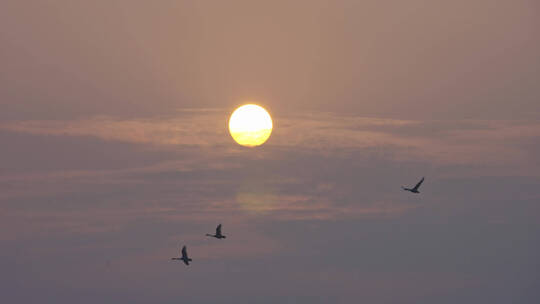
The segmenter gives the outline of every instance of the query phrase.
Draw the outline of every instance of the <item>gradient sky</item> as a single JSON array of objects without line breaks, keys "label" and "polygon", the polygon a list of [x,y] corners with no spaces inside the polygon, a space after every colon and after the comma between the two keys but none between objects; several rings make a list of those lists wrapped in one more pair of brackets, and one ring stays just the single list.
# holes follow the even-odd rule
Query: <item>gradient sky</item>
[{"label": "gradient sky", "polygon": [[[536,0],[378,1],[4,1],[0,6],[0,292],[8,303],[271,303],[537,303],[540,299],[540,12],[540,4]],[[274,118],[274,130],[266,145],[253,149],[237,146],[227,132],[227,119],[236,106],[249,101],[264,105]],[[188,267],[170,260],[185,243],[194,262]],[[401,185],[412,186],[421,176],[427,176],[419,196],[400,190]],[[221,222],[226,240],[205,238]]]}]

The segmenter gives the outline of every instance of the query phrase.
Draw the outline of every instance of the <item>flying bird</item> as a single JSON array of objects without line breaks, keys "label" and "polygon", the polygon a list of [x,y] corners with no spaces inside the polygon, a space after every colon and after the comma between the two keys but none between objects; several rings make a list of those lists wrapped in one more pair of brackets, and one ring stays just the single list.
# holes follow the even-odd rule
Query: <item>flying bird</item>
[{"label": "flying bird", "polygon": [[423,182],[425,178],[423,176],[422,179],[412,188],[407,188],[402,186],[402,189],[406,191],[409,191],[413,193],[421,193],[418,190],[419,188]]},{"label": "flying bird", "polygon": [[176,257],[171,259],[172,260],[182,260],[188,266],[190,261],[191,263],[192,259],[188,257],[187,252],[186,246],[183,246],[182,250],[181,251],[181,255],[183,255],[179,258]]},{"label": "flying bird", "polygon": [[227,237],[223,235],[222,234],[221,230],[222,226],[220,223],[216,228],[216,231],[214,235],[210,234],[206,234],[206,236],[214,237],[218,239],[223,239]]}]

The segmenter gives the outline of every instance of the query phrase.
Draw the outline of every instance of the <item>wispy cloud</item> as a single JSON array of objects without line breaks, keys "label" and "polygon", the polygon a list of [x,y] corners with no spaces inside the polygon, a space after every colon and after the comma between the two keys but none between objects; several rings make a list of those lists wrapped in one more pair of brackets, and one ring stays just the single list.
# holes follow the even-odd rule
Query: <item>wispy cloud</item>
[{"label": "wispy cloud", "polygon": [[540,138],[540,123],[533,121],[421,121],[337,116],[326,113],[317,113],[309,115],[285,116],[275,116],[275,127],[272,135],[262,152],[254,153],[246,153],[232,142],[227,130],[228,112],[217,109],[191,111],[188,109],[171,116],[139,119],[116,119],[112,117],[97,117],[83,120],[69,121],[20,121],[1,124],[0,128],[7,131],[43,135],[66,136],[91,136],[106,141],[115,141],[143,145],[153,149],[175,151],[184,151],[190,147],[196,149],[205,149],[203,155],[208,159],[215,159],[240,153],[244,157],[270,156],[275,151],[294,149],[303,150],[307,153],[334,155],[357,153],[361,156],[375,156],[398,161],[425,161],[440,165],[487,165],[494,166],[509,165],[523,169],[532,174],[533,170],[527,170],[531,164],[536,168],[539,164],[535,159],[535,149],[529,144]]},{"label": "wispy cloud", "polygon": [[[462,287],[461,278],[447,274],[461,265],[459,256],[475,254],[482,257],[474,263],[486,266],[485,257],[498,250],[499,240],[510,232],[521,237],[538,225],[538,156],[539,146],[533,143],[540,134],[538,122],[494,121],[420,121],[336,116],[328,113],[293,116],[276,115],[274,132],[267,143],[258,148],[247,149],[234,144],[227,131],[227,112],[213,109],[200,111],[182,111],[167,117],[128,119],[101,117],[69,121],[12,121],[0,125],[0,138],[6,146],[0,165],[0,211],[5,218],[0,224],[0,241],[8,248],[27,248],[33,243],[32,254],[23,252],[25,262],[37,255],[55,265],[64,265],[75,256],[84,258],[88,265],[78,269],[98,282],[100,271],[121,281],[123,277],[134,275],[133,265],[143,265],[137,272],[176,277],[166,260],[176,254],[181,244],[188,244],[200,272],[214,272],[216,266],[231,275],[270,273],[278,267],[279,271],[307,280],[311,276],[335,276],[347,281],[351,276],[350,267],[359,267],[371,274],[352,280],[360,284],[379,278],[371,287],[379,287],[396,276],[413,277],[429,282],[434,278],[449,278],[449,284]],[[423,175],[428,176],[421,194],[416,196],[402,191],[398,186],[413,184]],[[203,237],[219,223],[223,223],[228,240],[219,243]],[[335,284],[335,298],[344,293],[355,294],[356,288]],[[521,252],[530,247],[523,239],[517,239]],[[507,258],[516,258],[513,252],[498,253]],[[445,286],[434,284],[432,289],[446,290]],[[322,279],[309,284],[329,285]],[[274,265],[271,269],[261,268],[266,262]],[[62,276],[76,275],[64,269]],[[315,267],[327,267],[319,272],[311,270]],[[466,263],[467,271],[475,266]]]},{"label": "wispy cloud", "polygon": [[[323,178],[313,181],[309,177],[329,164],[353,162],[360,164],[379,163],[423,163],[429,166],[469,166],[470,170],[483,165],[482,174],[510,174],[537,176],[539,163],[530,142],[540,137],[540,124],[536,122],[496,121],[420,121],[338,116],[326,113],[275,117],[275,129],[269,141],[263,148],[247,149],[238,147],[229,137],[226,127],[227,113],[221,109],[193,110],[187,109],[170,116],[139,119],[117,119],[110,117],[100,117],[71,121],[26,121],[10,122],[0,125],[1,130],[18,134],[30,134],[45,138],[59,138],[68,142],[74,139],[96,138],[98,147],[106,147],[117,142],[135,145],[123,147],[114,153],[130,158],[136,146],[143,154],[166,150],[170,154],[156,154],[145,164],[135,161],[118,168],[111,168],[55,169],[36,171],[32,170],[0,175],[1,199],[11,201],[62,196],[67,197],[74,193],[93,191],[109,193],[112,187],[136,189],[135,194],[143,188],[153,189],[148,193],[136,198],[134,202],[144,199],[152,200],[151,194],[164,203],[182,191],[184,198],[202,202],[196,207],[181,213],[172,212],[175,206],[167,203],[153,206],[153,210],[165,219],[195,218],[232,210],[256,216],[262,215],[285,219],[329,219],[355,217],[385,217],[398,215],[418,208],[416,203],[409,204],[391,196],[379,198],[374,194],[355,202],[345,198],[355,194],[353,181],[343,180],[340,185]],[[23,162],[35,152],[23,148],[12,155],[18,161]],[[97,165],[108,153],[87,156],[80,160],[87,162],[90,156]],[[140,212],[136,215],[149,214],[146,208],[137,207]],[[52,152],[44,156],[53,159],[57,156]],[[2,207],[7,210],[16,205],[8,204]],[[307,166],[309,174],[302,174]]]}]

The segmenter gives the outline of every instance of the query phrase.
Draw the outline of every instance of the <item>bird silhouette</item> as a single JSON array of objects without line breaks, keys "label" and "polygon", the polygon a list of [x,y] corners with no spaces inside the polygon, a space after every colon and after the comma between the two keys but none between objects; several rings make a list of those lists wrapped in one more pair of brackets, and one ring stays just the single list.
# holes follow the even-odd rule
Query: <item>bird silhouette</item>
[{"label": "bird silhouette", "polygon": [[186,264],[184,265],[189,265],[189,261],[190,263],[192,260],[192,259],[188,257],[187,252],[186,246],[184,245],[181,251],[181,257],[175,257],[170,260],[181,260]]},{"label": "bird silhouette", "polygon": [[419,188],[423,182],[425,178],[423,176],[422,179],[412,188],[407,188],[402,186],[402,189],[406,191],[409,191],[413,193],[421,193],[418,190]]},{"label": "bird silhouette", "polygon": [[216,231],[214,235],[210,234],[206,234],[206,236],[214,237],[218,239],[223,239],[227,237],[223,235],[222,234],[221,232],[222,224],[220,224],[216,227]]}]

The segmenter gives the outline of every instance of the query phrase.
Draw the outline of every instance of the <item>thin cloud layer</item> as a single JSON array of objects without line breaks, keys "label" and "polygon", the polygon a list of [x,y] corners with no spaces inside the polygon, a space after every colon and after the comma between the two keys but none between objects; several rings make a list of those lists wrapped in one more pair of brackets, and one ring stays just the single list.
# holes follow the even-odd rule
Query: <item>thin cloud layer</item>
[{"label": "thin cloud layer", "polygon": [[[287,148],[307,149],[316,153],[353,151],[360,149],[377,149],[382,154],[396,152],[393,156],[403,161],[427,159],[432,162],[447,164],[487,163],[491,164],[511,161],[514,165],[535,159],[527,149],[527,143],[536,141],[540,136],[540,123],[533,121],[418,121],[334,116],[330,114],[319,113],[310,115],[276,117],[276,127],[270,141],[266,145],[274,149]],[[160,146],[183,147],[187,146],[200,147],[224,147],[226,152],[234,151],[236,147],[232,142],[226,128],[227,112],[220,110],[213,109],[204,111],[184,111],[177,117],[161,117],[145,119],[118,119],[103,117],[73,121],[26,121],[5,123],[0,126],[3,130],[41,135],[74,136],[92,136],[103,140]]]},{"label": "thin cloud layer", "polygon": [[[322,299],[348,302],[360,294],[356,285],[372,286],[361,293],[380,303],[405,298],[413,302],[426,297],[436,301],[441,294],[450,299],[460,299],[462,289],[473,297],[498,289],[513,272],[519,274],[526,287],[510,284],[499,292],[502,298],[518,293],[528,296],[537,269],[538,235],[529,233],[538,229],[540,213],[536,203],[540,198],[537,148],[533,142],[540,135],[537,121],[422,121],[345,117],[324,113],[296,116],[274,115],[275,129],[267,144],[255,149],[239,147],[226,132],[227,112],[215,109],[208,111],[183,111],[171,116],[140,119],[120,119],[100,117],[69,121],[20,121],[1,124],[0,136],[7,147],[0,177],[0,209],[6,218],[0,222],[0,242],[5,250],[0,256],[18,267],[6,265],[3,280],[16,274],[22,285],[9,285],[12,290],[44,288],[48,293],[63,288],[72,292],[65,299],[75,299],[79,293],[104,292],[121,302],[129,298],[125,292],[164,301],[190,296],[197,302],[213,302],[223,298],[234,299],[241,295],[251,301],[299,299],[312,303]],[[168,261],[186,243],[194,259],[193,267],[180,269]],[[220,242],[203,236],[222,222],[228,239]],[[427,177],[419,195],[404,193],[399,186],[412,186],[422,175]],[[201,296],[209,282],[222,285],[215,295]],[[160,292],[142,295],[139,291],[150,287]],[[411,276],[428,285],[410,284]],[[281,292],[277,296],[265,286],[274,286]],[[244,295],[239,287],[249,288],[253,292]],[[512,267],[506,266],[508,260],[516,261]],[[402,286],[388,289],[386,283]],[[297,284],[295,278],[301,278],[305,283]],[[20,299],[14,292],[9,297]],[[345,281],[352,284],[330,283]]]}]

